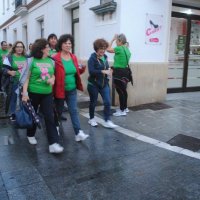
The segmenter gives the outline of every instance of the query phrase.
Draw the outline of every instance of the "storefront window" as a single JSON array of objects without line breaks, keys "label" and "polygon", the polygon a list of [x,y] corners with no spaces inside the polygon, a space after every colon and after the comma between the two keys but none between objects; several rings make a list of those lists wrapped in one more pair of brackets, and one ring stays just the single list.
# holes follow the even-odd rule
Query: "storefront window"
[{"label": "storefront window", "polygon": [[192,20],[191,23],[191,27],[190,44],[190,49],[188,65],[187,86],[188,87],[193,87],[200,86],[200,21],[198,20]]},{"label": "storefront window", "polygon": [[178,88],[182,87],[183,79],[184,61],[185,49],[187,33],[187,19],[179,18],[172,17],[170,38],[170,43],[169,60],[168,79],[168,88]]}]

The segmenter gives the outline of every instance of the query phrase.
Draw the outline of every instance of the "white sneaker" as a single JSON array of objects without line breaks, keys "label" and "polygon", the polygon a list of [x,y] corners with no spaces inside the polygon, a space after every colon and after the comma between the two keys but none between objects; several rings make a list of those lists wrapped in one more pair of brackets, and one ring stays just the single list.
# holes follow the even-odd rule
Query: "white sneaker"
[{"label": "white sneaker", "polygon": [[108,120],[109,121],[105,121],[103,124],[104,127],[109,128],[115,128],[119,126],[117,125],[115,125],[112,121]]},{"label": "white sneaker", "polygon": [[55,143],[51,145],[49,145],[49,152],[52,153],[62,153],[64,149],[60,144],[56,143]]},{"label": "white sneaker", "polygon": [[92,120],[91,118],[88,122],[91,126],[95,127],[98,126],[98,125],[94,118]]},{"label": "white sneaker", "polygon": [[129,109],[127,107],[124,111],[127,113],[129,113]]},{"label": "white sneaker", "polygon": [[89,137],[89,135],[84,133],[82,130],[79,130],[79,132],[75,137],[75,141],[80,142],[78,141],[82,141]]},{"label": "white sneaker", "polygon": [[116,111],[114,114],[113,112],[113,116],[126,116],[127,114],[125,110],[123,111],[120,110]]},{"label": "white sneaker", "polygon": [[34,145],[37,144],[37,141],[35,137],[27,137],[28,140],[30,144]]}]

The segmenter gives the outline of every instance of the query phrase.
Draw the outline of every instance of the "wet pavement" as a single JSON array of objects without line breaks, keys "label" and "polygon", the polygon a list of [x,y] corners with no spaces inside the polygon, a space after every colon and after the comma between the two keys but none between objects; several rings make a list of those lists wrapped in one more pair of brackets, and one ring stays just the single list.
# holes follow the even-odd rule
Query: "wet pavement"
[{"label": "wet pavement", "polygon": [[[46,136],[44,130],[38,130],[36,136],[39,143],[35,146],[28,144],[24,130],[14,130],[6,119],[0,119],[0,200],[33,200],[49,200],[53,199],[60,200],[200,200],[200,153],[199,149],[200,129],[200,92],[193,92],[195,93],[173,94],[168,95],[166,101],[157,103],[130,108],[130,111],[126,117],[112,117],[113,122],[120,126],[114,130],[107,129],[101,126],[102,112],[102,106],[99,105],[96,110],[96,115],[99,125],[97,128],[88,126],[88,98],[84,96],[80,96],[80,116],[82,129],[91,136],[86,141],[77,143],[74,139],[74,135],[69,117],[67,113],[64,114],[68,117],[68,122],[62,121],[63,133],[61,136],[61,142],[65,148],[64,153],[60,155],[53,155],[48,153],[48,145]],[[184,136],[180,139],[179,135]]]}]

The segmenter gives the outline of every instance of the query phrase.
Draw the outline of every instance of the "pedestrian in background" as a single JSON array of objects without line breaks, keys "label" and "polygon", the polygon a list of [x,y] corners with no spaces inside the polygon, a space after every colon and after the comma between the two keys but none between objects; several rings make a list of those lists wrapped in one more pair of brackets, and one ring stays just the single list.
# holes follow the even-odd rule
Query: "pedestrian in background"
[{"label": "pedestrian in background", "polygon": [[98,94],[100,94],[102,98],[104,106],[104,117],[105,123],[102,125],[108,128],[113,128],[117,127],[110,119],[110,114],[111,100],[110,93],[109,78],[111,75],[112,71],[109,66],[105,52],[108,46],[108,42],[106,40],[102,39],[98,39],[94,41],[93,46],[95,52],[91,54],[91,55],[88,61],[88,67],[89,75],[87,88],[90,98],[89,110],[90,120],[87,122],[92,126],[96,126],[98,125],[96,121],[95,120],[94,115],[96,104],[97,104]]},{"label": "pedestrian in background", "polygon": [[1,43],[0,54],[0,91],[2,91],[1,85],[2,73],[3,73],[2,69],[3,65],[3,61],[6,56],[9,52],[7,48],[7,42],[6,41],[2,41]]},{"label": "pedestrian in background", "polygon": [[56,54],[57,52],[57,42],[58,42],[56,34],[52,33],[48,36],[48,40],[47,38],[49,45],[50,49],[49,50],[49,56],[52,56]]},{"label": "pedestrian in background", "polygon": [[13,43],[9,43],[7,46],[9,53],[11,50],[13,45],[11,44]]},{"label": "pedestrian in background", "polygon": [[25,47],[22,41],[17,41],[13,46],[9,54],[5,58],[3,62],[3,72],[6,76],[7,74],[10,81],[9,84],[11,84],[11,91],[6,91],[11,94],[7,94],[10,100],[9,101],[9,110],[10,120],[13,121],[15,120],[15,116],[14,113],[16,109],[17,102],[17,98],[18,96],[16,92],[17,89],[19,84],[19,79],[23,70],[27,67],[27,61]]},{"label": "pedestrian in background", "polygon": [[86,69],[84,68],[79,69],[77,57],[73,54],[71,52],[74,42],[73,36],[69,34],[65,34],[61,36],[60,37],[58,41],[58,46],[59,52],[53,57],[55,61],[55,80],[54,93],[56,105],[59,116],[60,116],[63,110],[64,103],[64,99],[66,101],[71,120],[75,134],[75,140],[77,141],[81,141],[86,139],[89,135],[85,134],[81,129],[80,125],[80,121],[78,112],[77,103],[77,89],[81,91],[83,91],[83,87],[81,82],[80,73],[84,71]]},{"label": "pedestrian in background", "polygon": [[[30,99],[36,113],[39,105],[42,113],[44,117],[46,129],[49,145],[49,153],[60,153],[63,151],[63,147],[59,143],[59,137],[54,120],[53,103],[52,88],[54,84],[55,80],[54,71],[55,73],[55,68],[54,63],[52,59],[48,57],[49,53],[49,45],[47,39],[39,39],[32,45],[32,60],[29,67],[29,71],[28,76],[23,86],[22,101],[26,101]],[[35,137],[36,129],[35,123],[31,129],[27,129],[27,137],[30,144],[37,144],[37,141]]]},{"label": "pedestrian in background", "polygon": [[28,52],[27,57],[31,57],[32,55],[31,56],[32,49],[32,45],[34,44],[30,43],[28,47]]},{"label": "pedestrian in background", "polygon": [[[129,81],[128,72],[127,68],[131,55],[131,53],[128,47],[127,42],[126,36],[123,34],[118,34],[120,35],[115,35],[111,42],[110,42],[109,46],[107,50],[109,53],[113,53],[115,54],[114,56],[113,73],[114,85],[117,92],[119,96],[120,108],[114,113],[112,114],[115,116],[126,116],[129,111],[129,109],[127,107],[127,102],[128,96],[127,89],[127,85]],[[112,48],[112,45],[115,40],[116,42],[117,47]]]}]

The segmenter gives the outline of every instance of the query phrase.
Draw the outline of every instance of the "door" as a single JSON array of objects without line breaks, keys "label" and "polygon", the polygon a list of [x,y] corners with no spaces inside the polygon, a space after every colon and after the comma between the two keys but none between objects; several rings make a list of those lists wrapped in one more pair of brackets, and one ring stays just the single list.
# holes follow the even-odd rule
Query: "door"
[{"label": "door", "polygon": [[169,57],[168,78],[168,92],[178,92],[193,91],[200,90],[200,16],[186,14],[173,12],[171,20],[170,39]]},{"label": "door", "polygon": [[200,85],[200,20],[191,20],[191,30],[190,37],[189,54],[187,79],[187,88],[192,87],[199,87]]},{"label": "door", "polygon": [[74,54],[78,57],[80,57],[80,47],[79,43],[80,45],[79,29],[79,7],[75,7],[77,8],[73,8],[72,11],[72,34],[74,37],[74,46],[72,50]]}]

